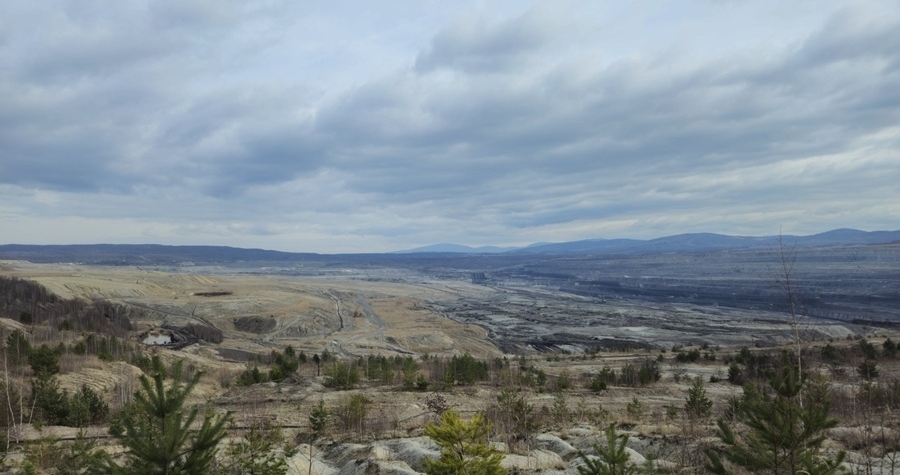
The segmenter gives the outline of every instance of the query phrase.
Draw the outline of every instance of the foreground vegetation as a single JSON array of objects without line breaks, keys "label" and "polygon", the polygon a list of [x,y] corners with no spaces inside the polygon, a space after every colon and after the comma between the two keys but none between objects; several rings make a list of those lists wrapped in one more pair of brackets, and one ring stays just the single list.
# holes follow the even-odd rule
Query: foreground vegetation
[{"label": "foreground vegetation", "polygon": [[[497,475],[504,471],[504,456],[530,453],[540,446],[542,433],[574,441],[587,427],[591,444],[582,446],[577,461],[563,468],[582,475],[646,472],[733,473],[891,473],[900,468],[900,421],[894,415],[900,407],[900,382],[896,378],[898,348],[893,339],[884,336],[820,342],[798,341],[789,348],[720,348],[708,343],[668,349],[484,358],[466,353],[449,357],[369,355],[343,359],[325,349],[309,353],[287,346],[250,360],[241,372],[214,374],[215,365],[183,359],[180,352],[161,350],[156,355],[124,337],[130,310],[63,301],[24,281],[3,282],[2,316],[17,324],[2,327],[2,463],[16,473],[288,473],[288,460],[307,457],[336,443],[426,435],[436,444],[437,452],[422,465],[422,471],[436,475],[463,473]],[[102,368],[124,364],[137,370],[139,378],[121,377],[113,387],[80,386],[75,392],[63,388],[59,378],[88,366]],[[287,406],[292,414],[242,411],[217,397],[225,393],[245,402],[262,397],[273,405]],[[421,407],[420,413],[409,416],[391,410],[391,404]],[[213,396],[197,399],[192,393],[201,385],[217,389]],[[81,428],[79,435],[62,440],[58,426]],[[300,401],[278,395],[293,390],[308,390]],[[640,462],[625,450],[633,444],[648,461]],[[110,318],[92,308],[115,312]]]}]

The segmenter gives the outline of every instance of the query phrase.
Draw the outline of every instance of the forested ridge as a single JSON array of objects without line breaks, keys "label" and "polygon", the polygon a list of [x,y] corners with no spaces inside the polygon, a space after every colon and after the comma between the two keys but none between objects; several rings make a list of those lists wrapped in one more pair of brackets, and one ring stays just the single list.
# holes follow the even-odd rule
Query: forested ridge
[{"label": "forested ridge", "polygon": [[0,317],[12,319],[28,325],[43,325],[61,330],[100,333],[124,338],[132,330],[131,317],[140,310],[102,300],[87,301],[79,299],[64,299],[52,293],[45,287],[36,282],[14,277],[0,277]]}]

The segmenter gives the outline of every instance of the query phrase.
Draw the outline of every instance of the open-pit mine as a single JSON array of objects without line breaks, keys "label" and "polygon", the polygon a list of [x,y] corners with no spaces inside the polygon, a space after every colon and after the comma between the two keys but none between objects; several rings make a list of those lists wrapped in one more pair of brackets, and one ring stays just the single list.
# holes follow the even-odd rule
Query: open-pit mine
[{"label": "open-pit mine", "polygon": [[572,256],[501,255],[497,256],[436,255],[308,256],[298,260],[247,262],[155,262],[142,255],[142,265],[37,264],[24,261],[4,261],[1,274],[35,280],[60,296],[104,300],[142,310],[136,335],[156,329],[194,324],[221,330],[222,340],[214,347],[223,357],[239,359],[288,345],[310,351],[326,350],[346,357],[373,354],[529,354],[546,351],[580,352],[595,349],[652,348],[664,349],[676,345],[772,346],[801,336],[805,341],[838,338],[900,323],[900,245],[879,245],[793,249],[789,263],[771,249],[760,250]]}]

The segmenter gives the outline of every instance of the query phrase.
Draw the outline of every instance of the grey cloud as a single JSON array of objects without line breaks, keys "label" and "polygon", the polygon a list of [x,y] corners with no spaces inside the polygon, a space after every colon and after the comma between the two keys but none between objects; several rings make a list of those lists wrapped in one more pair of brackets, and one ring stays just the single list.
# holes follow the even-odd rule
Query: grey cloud
[{"label": "grey cloud", "polygon": [[5,113],[0,113],[0,144],[0,182],[13,183],[48,184],[57,189],[77,189],[122,188],[121,183],[110,176],[110,166],[123,156],[128,144],[121,139],[130,135],[129,130],[135,126],[121,119],[121,107],[129,108],[129,101],[135,97],[128,94],[120,97],[122,102],[118,102],[115,89],[108,91],[103,102],[75,94],[58,94],[40,89],[27,91],[16,96],[14,85],[0,83],[0,94],[9,94],[4,102],[8,107]]},{"label": "grey cloud", "polygon": [[[145,11],[110,3],[108,20],[88,6],[40,23],[66,26],[46,37],[3,32],[9,21],[0,20],[0,186],[54,190],[127,201],[131,210],[227,233],[278,233],[280,228],[258,225],[266,219],[322,220],[322,233],[350,213],[366,233],[409,233],[420,239],[469,226],[471,235],[535,230],[565,230],[609,220],[663,229],[668,221],[710,223],[718,212],[722,222],[762,221],[764,213],[799,212],[836,199],[828,194],[893,196],[890,184],[900,171],[887,165],[899,147],[888,131],[900,121],[900,20],[893,9],[886,14],[855,5],[837,13],[818,30],[778,47],[731,49],[719,57],[675,48],[613,51],[606,35],[570,28],[579,14],[547,4],[506,20],[490,21],[487,15],[463,16],[406,52],[408,66],[372,76],[340,77],[305,69],[354,63],[356,55],[380,50],[330,44],[315,62],[293,57],[303,46],[268,50],[293,23],[275,7],[201,2],[151,2]],[[830,155],[868,158],[882,153],[879,173],[860,167],[843,167]],[[331,88],[331,80],[356,86],[342,91]],[[391,35],[410,22],[393,19]],[[368,31],[367,41],[377,41],[380,31]],[[342,222],[341,233],[354,234],[353,227]],[[190,210],[178,209],[183,201],[197,204]],[[166,195],[157,212],[154,195]]]},{"label": "grey cloud", "polygon": [[131,42],[124,40],[115,32],[92,32],[88,38],[57,37],[43,44],[35,45],[33,50],[22,53],[28,56],[22,60],[21,77],[33,82],[47,84],[59,84],[83,81],[89,78],[110,76],[125,68],[137,68],[147,61],[160,58],[178,47],[178,42],[165,38],[158,38],[154,43]]},{"label": "grey cloud", "polygon": [[435,35],[428,50],[420,53],[416,59],[415,68],[422,73],[443,68],[454,69],[467,72],[482,72],[503,71],[518,64],[529,54],[540,48],[554,35],[552,18],[542,17],[542,10],[533,9],[523,15],[498,23],[490,23],[481,18],[460,18],[456,22]]},{"label": "grey cloud", "polygon": [[238,23],[243,12],[238,11],[235,3],[208,0],[155,0],[148,3],[147,13],[151,24],[155,29],[170,30],[187,30],[195,32],[216,32],[234,25]]},{"label": "grey cloud", "polygon": [[819,67],[844,61],[857,63],[869,60],[887,60],[883,70],[893,70],[900,66],[897,50],[900,45],[900,31],[897,27],[898,19],[896,15],[880,15],[874,12],[866,12],[866,6],[858,5],[846,7],[832,16],[825,26],[805,41],[798,57],[801,63],[809,67]]},{"label": "grey cloud", "polygon": [[157,98],[155,91],[144,88],[140,85],[120,82],[76,83],[65,87],[31,85],[21,88],[21,83],[0,78],[0,92],[4,97],[0,115],[0,167],[6,173],[0,173],[0,182],[13,183],[49,184],[57,189],[128,189],[131,185],[122,181],[123,176],[115,173],[113,169],[120,160],[129,158],[129,149],[139,144],[145,117],[135,121],[134,110],[145,110]]},{"label": "grey cloud", "polygon": [[117,2],[56,9],[22,9],[16,13],[24,23],[31,17],[40,28],[29,32],[20,25],[10,41],[0,44],[0,92],[3,96],[0,112],[0,182],[50,186],[58,190],[117,190],[124,192],[145,185],[199,184],[216,194],[261,182],[280,182],[310,168],[313,156],[319,157],[304,140],[304,120],[294,118],[306,99],[301,89],[247,81],[231,86],[220,86],[223,68],[218,41],[235,41],[229,28],[239,20],[254,24],[253,18],[242,18],[230,3],[196,1],[154,1],[144,10],[139,6]]},{"label": "grey cloud", "polygon": [[298,176],[312,173],[320,168],[323,163],[324,153],[316,144],[303,135],[289,129],[280,131],[276,130],[257,136],[245,138],[240,151],[234,155],[218,157],[217,172],[212,175],[208,190],[216,196],[235,196],[245,190],[261,184],[280,183]]},{"label": "grey cloud", "polygon": [[[834,39],[829,24],[798,47],[786,49],[779,58],[757,58],[750,53],[692,65],[655,58],[617,61],[559,92],[561,79],[555,72],[523,79],[513,75],[461,76],[443,84],[420,67],[402,78],[359,89],[326,112],[330,119],[319,125],[347,141],[348,166],[365,170],[352,183],[357,190],[381,193],[385,200],[449,200],[486,190],[487,200],[516,201],[517,193],[503,186],[504,178],[528,170],[572,176],[574,188],[607,187],[706,173],[730,173],[782,160],[838,152],[853,146],[860,134],[873,134],[898,121],[898,109],[890,105],[898,93],[896,76],[867,64],[871,55],[843,54],[841,77],[817,77],[817,65],[834,60],[822,57],[810,65],[811,51],[824,51]],[[534,215],[534,223],[563,222],[577,216],[603,216],[611,207],[566,207]],[[893,22],[894,29],[845,28],[840,34],[862,44],[890,42],[900,23]],[[648,203],[619,204],[619,209],[663,207],[671,197],[664,194]],[[894,61],[900,49],[880,48],[883,61]],[[705,196],[688,196],[685,205],[701,203]],[[870,121],[861,116],[876,113]],[[439,35],[434,44],[446,41]]]},{"label": "grey cloud", "polygon": [[313,135],[311,118],[297,117],[298,111],[303,109],[303,91],[295,88],[272,88],[254,87],[221,90],[195,102],[190,108],[172,118],[165,132],[158,137],[181,159],[171,164],[173,170],[183,170],[186,175],[198,177],[210,193],[219,196],[238,194],[244,189],[258,185],[284,182],[319,169],[327,156],[321,139]]},{"label": "grey cloud", "polygon": [[16,26],[16,41],[7,45],[0,53],[10,66],[10,72],[21,80],[42,84],[72,83],[98,77],[102,79],[129,69],[146,67],[148,62],[161,59],[188,46],[183,37],[152,28],[140,10],[136,10],[132,5],[115,2],[100,2],[56,9],[23,9],[15,13],[22,24]]}]

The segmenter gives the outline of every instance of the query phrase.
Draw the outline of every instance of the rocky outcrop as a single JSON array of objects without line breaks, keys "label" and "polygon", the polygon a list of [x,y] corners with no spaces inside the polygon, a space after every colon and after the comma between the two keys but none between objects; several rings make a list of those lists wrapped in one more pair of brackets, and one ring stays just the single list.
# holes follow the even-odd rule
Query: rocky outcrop
[{"label": "rocky outcrop", "polygon": [[570,444],[554,434],[541,434],[535,437],[534,442],[535,447],[541,449],[552,452],[560,456],[562,460],[569,461],[578,456],[578,450]]},{"label": "rocky outcrop", "polygon": [[415,471],[424,472],[424,467],[423,462],[425,458],[432,458],[436,459],[440,457],[440,452],[436,444],[429,437],[418,437],[414,438],[395,439],[382,442],[381,444],[391,449],[395,458],[404,462]]},{"label": "rocky outcrop", "polygon": [[419,475],[419,473],[410,468],[405,462],[399,461],[391,461],[366,459],[360,460],[352,461],[344,465],[340,470],[337,475]]},{"label": "rocky outcrop", "polygon": [[[317,475],[416,475],[424,473],[424,459],[441,457],[439,448],[429,437],[411,437],[376,441],[372,443],[336,443],[313,453],[313,472]],[[535,436],[530,450],[523,454],[509,453],[504,443],[491,444],[505,455],[500,464],[511,473],[551,475],[577,475],[579,466],[584,462],[578,457],[579,451],[576,446],[589,445],[597,441],[592,437],[578,437],[571,443],[554,434],[545,433]],[[309,446],[301,446],[296,455],[289,460],[290,474],[305,475],[309,473]],[[632,448],[626,448],[632,464],[640,466],[646,463],[646,458]],[[595,457],[593,449],[589,449],[590,457]]]},{"label": "rocky outcrop", "polygon": [[507,470],[513,472],[534,471],[561,470],[566,468],[566,462],[556,453],[540,449],[530,451],[527,455],[507,454],[500,464]]}]

